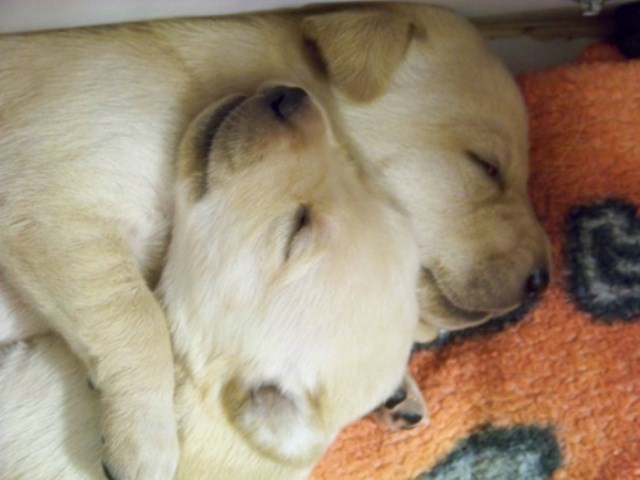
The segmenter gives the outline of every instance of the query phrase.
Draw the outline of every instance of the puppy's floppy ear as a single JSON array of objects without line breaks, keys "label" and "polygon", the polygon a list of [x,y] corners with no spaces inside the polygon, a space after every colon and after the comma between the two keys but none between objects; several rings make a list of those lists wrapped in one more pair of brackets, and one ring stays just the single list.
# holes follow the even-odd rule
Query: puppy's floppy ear
[{"label": "puppy's floppy ear", "polygon": [[190,184],[190,200],[195,201],[204,195],[207,189],[208,183],[209,156],[215,128],[227,114],[226,108],[230,108],[245,97],[239,94],[226,96],[221,100],[210,105],[195,117],[188,126],[179,145],[177,166],[178,180],[188,180]]},{"label": "puppy's floppy ear", "polygon": [[409,17],[401,13],[376,9],[354,9],[309,16],[303,20],[302,27],[304,37],[317,52],[332,81],[350,97],[358,101],[367,101],[373,99],[384,91],[403,58],[414,32],[414,27]]},{"label": "puppy's floppy ear", "polygon": [[224,389],[223,402],[228,418],[253,447],[264,454],[285,463],[305,465],[318,459],[331,440],[323,433],[319,411],[309,394],[299,395],[284,392],[275,383],[265,383],[254,386],[247,386],[238,380],[231,380]]},{"label": "puppy's floppy ear", "polygon": [[208,161],[207,140],[206,132],[208,123],[213,116],[217,105],[210,105],[205,110],[198,114],[194,120],[189,124],[179,146],[177,165],[178,180],[188,180],[190,184],[190,200],[194,201],[200,198],[206,192],[206,173]]}]

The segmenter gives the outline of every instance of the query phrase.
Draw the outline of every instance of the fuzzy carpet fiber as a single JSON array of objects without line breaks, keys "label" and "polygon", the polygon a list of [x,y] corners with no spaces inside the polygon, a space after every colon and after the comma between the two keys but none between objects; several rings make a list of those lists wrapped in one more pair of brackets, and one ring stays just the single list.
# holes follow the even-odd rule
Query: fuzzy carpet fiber
[{"label": "fuzzy carpet fiber", "polygon": [[391,432],[367,418],[346,429],[314,473],[313,480],[539,480],[545,479],[608,480],[640,480],[640,217],[637,208],[640,203],[640,61],[626,61],[611,47],[600,45],[588,49],[577,63],[518,78],[530,112],[531,164],[531,194],[537,212],[552,240],[554,276],[549,290],[541,302],[527,312],[474,331],[451,335],[423,348],[414,355],[411,368],[424,393],[431,416],[431,424],[410,431]]}]

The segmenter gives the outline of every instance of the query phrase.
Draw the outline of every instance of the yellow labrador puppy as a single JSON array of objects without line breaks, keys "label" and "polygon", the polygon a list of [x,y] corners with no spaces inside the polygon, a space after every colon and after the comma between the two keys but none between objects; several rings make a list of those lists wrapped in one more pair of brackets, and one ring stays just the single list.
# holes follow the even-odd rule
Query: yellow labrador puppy
[{"label": "yellow labrador puppy", "polygon": [[295,83],[315,94],[336,126],[336,135],[353,158],[366,160],[411,215],[419,246],[422,275],[420,294],[423,330],[416,336],[420,341],[433,336],[437,328],[459,328],[482,322],[541,292],[548,281],[547,240],[533,214],[526,195],[527,165],[526,117],[523,103],[512,79],[469,24],[452,13],[431,7],[405,4],[366,4],[303,12],[152,23],[13,36],[1,39],[0,86],[0,269],[5,280],[20,297],[20,301],[54,328],[82,361],[100,391],[105,460],[116,478],[172,478],[179,455],[173,412],[174,377],[169,337],[162,311],[149,286],[154,283],[169,236],[173,154],[181,131],[192,117],[214,99],[236,91],[251,92],[267,80]]},{"label": "yellow labrador puppy", "polygon": [[[189,128],[180,148],[172,239],[158,291],[164,305],[175,354],[175,406],[181,450],[178,479],[303,479],[341,428],[368,412],[390,395],[402,378],[418,324],[418,308],[415,289],[418,277],[417,250],[407,218],[337,142],[324,115],[302,89],[277,87],[252,96],[232,96],[203,111]],[[81,364],[58,335],[46,334],[6,345],[0,351],[0,472],[2,479],[102,478],[98,400],[106,391],[90,392]],[[116,476],[105,466],[106,477]]]}]

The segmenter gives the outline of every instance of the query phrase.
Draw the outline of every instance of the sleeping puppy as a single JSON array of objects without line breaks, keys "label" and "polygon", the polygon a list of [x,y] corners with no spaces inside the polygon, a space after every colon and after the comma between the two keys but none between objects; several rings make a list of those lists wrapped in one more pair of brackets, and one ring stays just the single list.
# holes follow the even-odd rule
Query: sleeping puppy
[{"label": "sleeping puppy", "polygon": [[[165,309],[174,351],[176,383],[174,398],[181,450],[177,478],[280,479],[304,478],[341,428],[371,410],[390,395],[402,377],[419,320],[415,287],[418,276],[417,250],[408,221],[370,175],[338,144],[323,113],[302,88],[273,87],[251,96],[231,96],[209,107],[192,122],[181,145],[177,168],[175,213],[168,258],[157,291]],[[43,334],[4,346],[0,352],[0,477],[5,478],[102,478],[98,400],[106,391],[90,392],[82,365],[56,334]],[[116,477],[105,464],[107,478]]]},{"label": "sleeping puppy", "polygon": [[298,85],[313,93],[331,118],[337,138],[353,158],[368,162],[410,215],[419,246],[422,275],[420,291],[422,328],[416,339],[427,340],[439,328],[464,328],[511,309],[530,296],[539,294],[548,282],[548,240],[535,219],[526,195],[527,163],[526,118],[522,100],[510,75],[488,51],[477,32],[464,20],[451,13],[427,6],[376,3],[285,13],[193,20],[169,21],[5,37],[0,40],[0,112],[0,271],[22,303],[61,335],[83,363],[102,394],[100,400],[105,460],[117,478],[171,479],[177,463],[178,446],[173,414],[174,373],[168,332],[162,310],[152,292],[166,247],[171,223],[172,153],[186,124],[212,100],[234,92],[252,92],[266,81],[278,80]]},{"label": "sleeping puppy", "polygon": [[[526,109],[514,80],[483,42],[478,32],[465,23],[444,12],[436,12],[399,4],[393,10],[411,17],[415,26],[413,39],[383,94],[362,106],[355,101],[339,103],[346,132],[363,158],[372,158],[384,180],[410,214],[419,245],[422,266],[421,285],[419,290],[423,328],[420,341],[432,340],[439,329],[451,330],[470,327],[511,311],[546,290],[550,276],[548,239],[532,210],[527,192],[528,168],[528,146]],[[330,43],[350,45],[356,43],[340,37],[325,40]]]}]

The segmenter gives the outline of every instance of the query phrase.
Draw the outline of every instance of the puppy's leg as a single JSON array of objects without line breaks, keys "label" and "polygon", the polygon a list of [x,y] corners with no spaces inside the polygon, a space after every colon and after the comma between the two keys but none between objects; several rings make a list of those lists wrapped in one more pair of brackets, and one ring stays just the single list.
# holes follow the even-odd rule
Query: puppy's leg
[{"label": "puppy's leg", "polygon": [[162,310],[146,284],[130,252],[117,232],[97,218],[75,214],[60,218],[34,218],[0,216],[0,265],[7,279],[64,338],[85,365],[100,394],[105,467],[115,479],[169,479],[173,477],[178,457],[178,447],[173,410],[173,364],[169,337]]},{"label": "puppy's leg", "polygon": [[385,403],[373,412],[373,417],[378,421],[394,429],[412,429],[420,423],[428,423],[428,412],[421,391],[411,376],[407,371],[401,385]]}]

